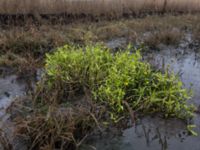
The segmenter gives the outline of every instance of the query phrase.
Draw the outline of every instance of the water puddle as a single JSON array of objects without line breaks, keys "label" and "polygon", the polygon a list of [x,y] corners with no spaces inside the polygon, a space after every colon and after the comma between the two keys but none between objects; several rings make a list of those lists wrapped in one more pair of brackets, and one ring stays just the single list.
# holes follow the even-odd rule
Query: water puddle
[{"label": "water puddle", "polygon": [[[6,112],[7,109],[15,99],[16,98],[25,94],[25,83],[21,81],[19,81],[15,75],[10,75],[12,76],[1,77],[0,80],[0,128],[3,132],[3,133],[7,134],[11,134],[12,130],[14,129],[12,124],[9,120],[10,115]],[[0,144],[0,149],[4,149],[1,147],[2,145]]]},{"label": "water puddle", "polygon": [[126,39],[122,37],[123,38],[118,38],[112,39],[112,40],[107,42],[106,45],[108,48],[115,50],[116,49],[123,48],[127,43]]},{"label": "water puddle", "polygon": [[[85,149],[110,150],[180,150],[200,150],[200,115],[197,113],[195,117],[192,122],[198,126],[195,130],[198,134],[198,136],[190,136],[187,131],[185,124],[181,121],[177,119],[170,119],[166,120],[156,117],[146,117],[138,121],[137,125],[131,128],[125,130],[119,135],[115,135],[112,133],[108,133],[104,136],[95,136],[88,140]],[[183,82],[185,87],[193,90],[194,95],[190,102],[200,108],[200,55],[193,50],[189,48],[185,44],[181,44],[182,48],[173,48],[167,47],[160,51],[153,51],[145,56],[144,59],[149,62],[157,68],[161,69],[169,67],[169,69],[173,71],[178,74]]]},{"label": "water puddle", "polygon": [[157,52],[154,52],[148,55],[146,58],[148,61],[149,62],[155,66],[160,69],[170,67],[168,68],[177,74],[178,74],[183,82],[185,87],[189,89],[190,88],[192,88],[194,95],[192,99],[192,102],[198,106],[200,103],[200,90],[199,92],[200,86],[200,52],[199,54],[190,49],[184,50],[176,49],[178,50],[167,49],[156,53]]},{"label": "water puddle", "polygon": [[6,110],[14,100],[16,97],[21,96],[25,94],[25,84],[22,82],[18,81],[16,76],[14,75],[10,76],[8,76],[4,78],[0,78],[0,123],[2,123],[5,118],[7,118]]}]

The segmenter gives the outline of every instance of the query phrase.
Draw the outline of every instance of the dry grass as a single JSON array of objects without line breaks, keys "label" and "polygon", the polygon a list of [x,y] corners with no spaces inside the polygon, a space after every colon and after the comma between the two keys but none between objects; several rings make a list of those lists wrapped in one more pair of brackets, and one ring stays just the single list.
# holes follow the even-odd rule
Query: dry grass
[{"label": "dry grass", "polygon": [[27,117],[23,119],[17,121],[17,132],[16,130],[17,135],[16,138],[20,138],[22,136],[27,136],[31,142],[32,143],[28,146],[30,150],[35,149],[42,150],[46,149],[50,150],[57,149],[76,149],[81,145],[85,138],[89,135],[96,125],[94,120],[93,115],[89,110],[83,107],[77,107],[79,106],[71,108],[64,107],[60,108],[48,108],[52,110],[46,113],[42,113],[32,114],[31,117]]},{"label": "dry grass", "polygon": [[[102,116],[105,112],[104,106],[98,105],[90,100],[87,96],[83,96],[77,97],[77,99],[73,101],[69,100],[61,103],[58,99],[62,95],[57,95],[57,91],[59,94],[61,89],[54,89],[51,93],[45,92],[43,88],[47,86],[41,80],[32,96],[18,99],[10,106],[8,111],[12,114],[16,127],[15,132],[14,139],[19,139],[25,140],[25,143],[27,143],[28,149],[33,150],[37,149],[39,150],[70,149],[77,149],[88,136],[97,130],[101,131],[101,127],[100,127]],[[51,99],[56,99],[57,101],[52,102]]]},{"label": "dry grass", "polygon": [[5,150],[11,150],[12,149],[12,145],[10,144],[9,140],[3,131],[0,129],[0,148],[3,148]]},{"label": "dry grass", "polygon": [[29,0],[0,0],[0,14],[4,13],[5,14],[18,14],[16,13],[24,14],[29,13],[36,14],[34,13],[45,14],[50,14],[63,13],[75,15],[90,15],[95,16],[104,15],[114,17],[118,17],[124,14],[135,14],[148,11],[153,12],[161,12],[165,11],[170,12],[191,12],[200,11],[200,0],[33,0],[35,1]]},{"label": "dry grass", "polygon": [[[54,25],[50,24],[43,24],[39,26],[31,25],[20,26],[16,26],[0,27],[1,32],[0,33],[0,66],[14,67],[17,72],[31,72],[31,74],[34,74],[35,70],[41,63],[46,52],[48,52],[58,47],[68,44],[73,43],[83,45],[87,44],[91,42],[107,42],[110,40],[117,38],[125,38],[127,45],[130,41],[130,43],[135,44],[143,42],[145,40],[146,45],[152,48],[157,48],[159,44],[174,45],[178,44],[183,36],[186,32],[192,33],[195,41],[200,41],[199,34],[200,36],[200,15],[197,14],[193,15],[186,14],[188,15],[175,16],[171,15],[159,16],[154,15],[143,18],[127,19],[123,19],[112,21],[102,21],[97,23],[85,22],[87,23],[78,22],[65,25],[59,24]],[[145,38],[143,37],[144,33],[150,33],[150,36]]]},{"label": "dry grass", "polygon": [[[150,32],[152,33],[152,31],[158,33],[152,35],[163,36],[161,33],[165,32],[170,31],[168,35],[174,36],[175,33],[184,32],[189,31],[194,33],[199,33],[198,26],[200,26],[200,15],[196,14],[197,15],[190,15],[174,16],[170,15],[162,16],[150,16],[140,19],[121,19],[117,21],[104,21],[96,23],[86,22],[88,23],[74,23],[66,25],[59,25],[61,24],[52,25],[44,24],[40,26],[36,26],[30,25],[23,27],[18,26],[16,27],[9,26],[8,28],[0,28],[2,32],[0,32],[0,54],[4,54],[8,52],[24,55],[24,52],[29,52],[36,56],[41,56],[50,50],[63,45],[69,43],[83,44],[89,42],[98,42],[107,41],[116,38],[122,37],[126,38],[129,42],[134,43],[134,41],[139,39],[143,33]],[[180,31],[172,33],[171,29],[175,28]],[[195,36],[198,37],[198,34]]]},{"label": "dry grass", "polygon": [[194,37],[193,35],[194,39],[194,41],[195,39],[197,43],[200,43],[200,26],[197,26],[194,31]]},{"label": "dry grass", "polygon": [[26,52],[26,56],[23,57],[19,55],[12,53],[9,52],[1,56],[0,57],[0,67],[11,69],[10,70],[9,74],[14,72],[20,77],[26,78],[28,79],[30,77],[35,77],[37,72],[37,69],[41,67],[42,65],[39,60],[40,59],[35,58],[31,55],[27,53]]},{"label": "dry grass", "polygon": [[151,33],[148,35],[147,36],[144,40],[145,46],[146,44],[149,48],[154,49],[159,49],[159,45],[161,44],[168,45],[172,45],[177,46],[183,37],[183,35],[179,30],[175,29],[169,30],[170,29],[162,31]]}]

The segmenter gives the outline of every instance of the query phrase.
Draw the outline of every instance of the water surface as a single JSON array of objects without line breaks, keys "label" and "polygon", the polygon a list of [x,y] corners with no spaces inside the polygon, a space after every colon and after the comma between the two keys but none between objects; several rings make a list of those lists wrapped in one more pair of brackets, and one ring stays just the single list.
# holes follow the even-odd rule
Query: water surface
[{"label": "water surface", "polygon": [[[165,120],[161,118],[157,117],[147,117],[140,119],[134,127],[129,128],[125,130],[119,135],[115,135],[112,133],[108,133],[103,136],[95,136],[89,139],[83,149],[112,150],[200,150],[200,115],[197,113],[195,117],[192,122],[198,126],[195,130],[198,134],[198,136],[190,136],[187,130],[185,123],[177,119],[171,119]],[[198,50],[189,48],[189,43],[188,45],[182,44],[182,49],[180,44],[180,47],[176,49],[173,47],[165,47],[160,51],[154,51],[150,52],[144,57],[145,61],[148,61],[158,69],[161,69],[169,67],[170,70],[175,72],[175,73],[179,74],[180,78],[183,82],[185,87],[189,89],[190,88],[192,89],[194,94],[190,102],[194,104],[198,107],[200,106],[200,52],[195,52]]]}]

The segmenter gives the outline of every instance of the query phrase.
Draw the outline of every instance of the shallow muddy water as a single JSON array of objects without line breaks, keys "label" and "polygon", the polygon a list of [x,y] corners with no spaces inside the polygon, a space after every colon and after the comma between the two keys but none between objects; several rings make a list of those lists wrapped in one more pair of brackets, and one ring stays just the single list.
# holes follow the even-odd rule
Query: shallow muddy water
[{"label": "shallow muddy water", "polygon": [[24,83],[19,81],[15,75],[13,75],[9,76],[0,78],[0,125],[6,117],[7,115],[5,111],[15,99],[16,97],[21,96],[25,94],[25,85]]},{"label": "shallow muddy water", "polygon": [[[9,113],[6,112],[7,109],[16,98],[25,94],[25,91],[26,87],[24,82],[23,81],[19,81],[15,75],[9,75],[11,76],[1,77],[0,80],[0,128],[3,132],[4,135],[5,133],[7,138],[8,136],[10,141],[12,138],[12,133],[14,128],[13,124],[9,121],[9,117],[10,117]],[[0,142],[0,150],[4,149],[3,148],[3,147]],[[21,146],[20,150],[22,148]]]},{"label": "shallow muddy water", "polygon": [[[185,124],[181,121],[177,119],[170,119],[166,120],[156,117],[146,117],[138,121],[134,127],[124,130],[121,134],[116,136],[112,133],[108,133],[103,136],[95,136],[88,140],[86,144],[83,149],[111,150],[200,150],[200,115],[197,113],[192,121],[197,127],[194,129],[198,134],[198,136],[193,136],[189,135]],[[189,102],[200,108],[200,53],[196,52],[185,45],[182,46],[185,48],[176,48],[178,49],[167,47],[164,48],[160,51],[153,51],[145,56],[144,59],[149,62],[157,68],[161,69],[169,67],[169,70],[173,71],[178,74],[183,82],[185,87],[193,90],[193,97]]]},{"label": "shallow muddy water", "polygon": [[[198,136],[192,136],[188,134],[185,123],[177,119],[171,119],[165,120],[158,117],[147,116],[137,121],[136,126],[126,129],[119,133],[115,134],[112,132],[108,132],[101,136],[96,135],[89,138],[80,150],[83,150],[149,150],[200,150],[200,114],[197,113],[192,122],[198,126],[194,129],[198,134]],[[171,71],[173,71],[178,74],[183,82],[185,87],[189,89],[192,88],[194,94],[190,102],[196,105],[200,110],[200,49],[198,53],[197,51],[198,49],[193,48],[191,49],[189,45],[190,43],[190,39],[188,39],[187,44],[181,44],[178,49],[163,46],[161,51],[154,51],[150,52],[144,56],[144,61],[150,62],[156,68],[161,69],[169,67]],[[6,110],[16,97],[24,95],[26,90],[26,84],[23,82],[18,80],[16,76],[12,75],[4,78],[0,78],[0,128],[4,127],[9,128],[6,121],[9,117],[9,114],[6,113]],[[125,44],[123,38],[120,45],[118,40],[112,41],[107,45],[115,49],[121,45]],[[19,144],[19,149],[23,149],[23,144]],[[116,47],[115,43],[119,43]],[[24,149],[26,150],[26,146]],[[0,147],[1,150],[1,144]]]}]

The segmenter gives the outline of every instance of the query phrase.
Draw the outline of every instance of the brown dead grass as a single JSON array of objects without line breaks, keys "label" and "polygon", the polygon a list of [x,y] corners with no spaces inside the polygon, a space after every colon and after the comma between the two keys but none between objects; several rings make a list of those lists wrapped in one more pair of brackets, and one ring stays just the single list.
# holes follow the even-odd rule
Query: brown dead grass
[{"label": "brown dead grass", "polygon": [[0,129],[0,148],[3,148],[5,150],[11,150],[13,148],[9,141],[9,140],[3,131]]},{"label": "brown dead grass", "polygon": [[106,42],[113,39],[118,38],[123,38],[127,41],[125,42],[134,44],[144,42],[144,33],[150,33],[150,36],[145,38],[146,45],[152,48],[157,48],[159,44],[174,45],[178,44],[186,32],[192,33],[195,41],[200,41],[199,34],[200,36],[200,15],[198,14],[193,15],[189,14],[185,15],[178,16],[168,15],[160,16],[154,15],[143,18],[127,19],[121,19],[113,21],[89,22],[81,23],[83,22],[78,22],[64,25],[60,24],[43,24],[39,26],[34,25],[16,26],[0,27],[0,65],[17,68],[18,72],[34,72],[36,67],[34,66],[39,66],[41,64],[46,52],[49,52],[57,47],[73,43],[83,45],[89,42]]},{"label": "brown dead grass", "polygon": [[9,111],[15,119],[14,120],[16,127],[14,139],[23,139],[27,141],[28,145],[28,149],[33,150],[37,149],[40,150],[69,149],[73,150],[77,149],[84,141],[89,135],[98,130],[101,131],[101,127],[103,127],[101,123],[102,117],[106,110],[104,106],[98,105],[90,100],[89,96],[78,96],[76,100],[70,101],[62,101],[59,99],[66,99],[59,94],[63,91],[59,88],[53,88],[50,93],[44,91],[48,89],[45,82],[45,84],[41,80],[36,89],[30,97],[31,98],[20,99],[16,100],[9,109]]},{"label": "brown dead grass", "polygon": [[1,56],[0,57],[0,67],[8,68],[13,69],[9,72],[11,73],[15,72],[19,77],[28,78],[37,76],[36,75],[38,67],[39,69],[42,65],[41,60],[40,60],[37,58],[35,58],[31,55],[27,53],[26,54],[24,57],[13,53],[8,52]]},{"label": "brown dead grass", "polygon": [[43,54],[52,49],[56,47],[62,46],[67,43],[83,44],[90,41],[95,42],[100,42],[109,40],[114,38],[123,37],[130,39],[130,42],[132,42],[141,35],[146,32],[159,32],[161,33],[167,30],[170,31],[174,28],[176,28],[181,32],[190,31],[195,33],[200,25],[200,15],[196,14],[197,15],[189,15],[175,16],[171,15],[161,16],[149,16],[144,18],[130,19],[121,19],[117,21],[104,21],[96,23],[86,22],[88,23],[74,23],[66,25],[58,24],[54,25],[44,24],[40,26],[26,25],[28,26],[22,27],[18,26],[14,27],[11,26],[7,28],[0,28],[2,32],[0,32],[0,54],[3,54],[9,51],[19,54],[19,53],[24,54],[24,52],[30,52],[37,56]]},{"label": "brown dead grass", "polygon": [[150,35],[146,35],[148,36],[144,39],[145,46],[146,44],[149,48],[154,49],[158,49],[160,44],[163,44],[169,46],[167,45],[172,45],[177,46],[183,37],[183,32],[182,34],[179,30],[175,29],[170,29],[172,30],[167,29],[167,30],[156,32],[150,33]]},{"label": "brown dead grass", "polygon": [[41,113],[31,114],[31,118],[27,117],[23,119],[19,119],[16,123],[17,128],[16,132],[17,134],[16,138],[19,138],[24,136],[28,137],[29,141],[32,143],[28,146],[30,150],[35,149],[41,150],[46,149],[50,150],[57,149],[76,149],[81,145],[85,138],[89,135],[96,125],[92,113],[87,109],[83,107],[81,107],[81,108],[77,106],[78,107],[68,108],[65,107],[61,108],[49,108],[48,112],[46,113]]},{"label": "brown dead grass", "polygon": [[193,36],[195,41],[199,43],[200,43],[200,26],[197,25],[197,26],[194,31],[194,36]]},{"label": "brown dead grass", "polygon": [[136,14],[142,12],[160,12],[164,11],[171,12],[191,12],[200,11],[200,0],[33,0],[0,0],[0,14],[4,13],[5,14],[19,14],[17,13],[24,14],[29,13],[36,14],[34,13],[45,14],[50,14],[63,13],[75,15],[80,15],[82,14],[96,16],[104,15],[114,17],[118,17],[124,14]]}]

